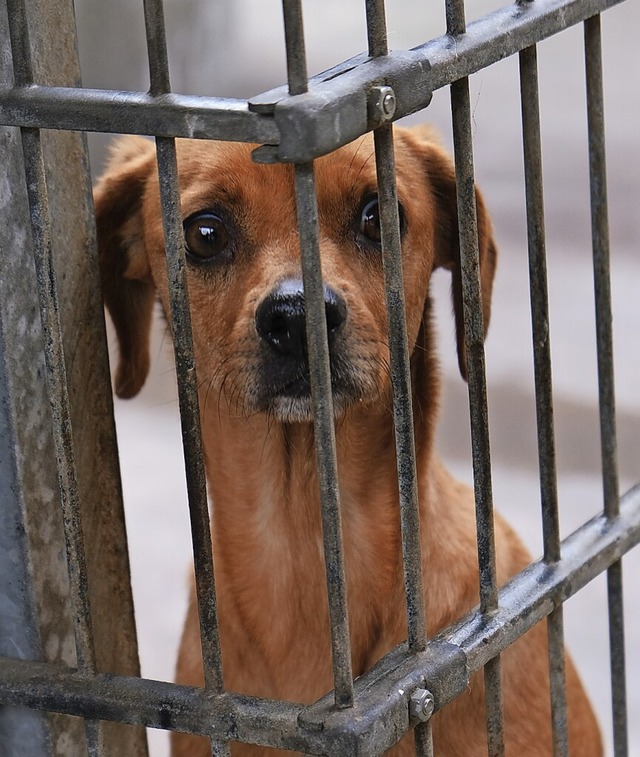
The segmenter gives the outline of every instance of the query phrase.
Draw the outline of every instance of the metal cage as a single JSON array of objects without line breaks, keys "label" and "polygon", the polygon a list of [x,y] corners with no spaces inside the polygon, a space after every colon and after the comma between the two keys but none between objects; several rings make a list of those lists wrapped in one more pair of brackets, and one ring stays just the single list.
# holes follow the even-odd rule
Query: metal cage
[{"label": "metal cage", "polygon": [[[6,55],[0,89],[0,124],[21,130],[6,130],[8,188],[26,181],[28,215],[10,189],[3,189],[3,222],[0,390],[3,394],[0,467],[3,471],[3,562],[11,578],[2,598],[5,614],[0,664],[0,729],[8,754],[145,754],[145,732],[113,723],[199,733],[212,739],[212,754],[229,754],[229,739],[323,755],[378,755],[415,726],[417,755],[433,754],[427,711],[440,710],[466,689],[472,672],[484,668],[489,755],[504,754],[499,654],[536,623],[548,619],[554,754],[567,755],[563,654],[563,602],[601,572],[607,571],[615,756],[628,755],[621,557],[640,541],[640,487],[619,497],[613,380],[600,14],[619,0],[522,0],[467,25],[463,0],[445,0],[447,33],[411,50],[389,51],[383,0],[365,0],[369,51],[308,79],[300,0],[283,0],[288,85],[249,101],[175,94],[170,86],[162,0],[144,1],[151,87],[148,93],[88,89],[80,86],[71,3],[7,0],[1,29]],[[178,137],[256,142],[255,161],[293,163],[304,282],[333,657],[334,691],[312,706],[241,696],[222,687],[209,522],[184,261],[174,139]],[[95,269],[95,242],[84,137],[71,132],[135,133],[155,136],[159,171],[206,686],[196,689],[144,679],[139,674],[102,315]],[[389,653],[369,672],[354,681],[351,669],[329,364],[319,251],[313,160],[374,129],[383,240],[407,608],[407,643]],[[416,476],[391,122],[427,107],[434,91],[450,85],[459,215],[480,577],[480,606],[434,638],[427,638],[420,565]],[[519,55],[544,544],[544,556],[500,589],[496,580],[488,419],[479,279],[469,76],[505,57]],[[561,542],[557,500],[549,339],[536,44],[576,23],[584,25],[604,500],[603,512]],[[78,209],[77,237],[61,243],[56,211],[65,203]],[[44,719],[25,709],[83,717],[84,732],[69,718]],[[62,31],[49,43],[46,29],[54,15]],[[119,597],[119,618],[110,617],[109,595]],[[429,704],[416,710],[416,690]],[[20,251],[32,248],[36,267]],[[76,645],[63,648],[72,628]],[[78,340],[79,319],[88,334]],[[88,363],[98,378],[86,379]],[[37,608],[50,607],[45,621]]]}]

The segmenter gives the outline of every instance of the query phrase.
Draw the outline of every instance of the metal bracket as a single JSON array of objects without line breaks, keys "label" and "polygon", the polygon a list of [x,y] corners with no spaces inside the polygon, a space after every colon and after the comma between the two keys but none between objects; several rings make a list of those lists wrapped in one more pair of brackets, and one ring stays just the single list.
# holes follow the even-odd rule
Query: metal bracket
[{"label": "metal bracket", "polygon": [[413,51],[400,51],[372,59],[364,53],[310,79],[308,92],[290,97],[286,87],[280,87],[249,100],[249,108],[253,113],[273,116],[280,135],[279,145],[265,145],[255,150],[252,156],[256,162],[306,162],[332,151],[384,123],[410,114],[427,106],[431,100],[430,63],[421,52]]},{"label": "metal bracket", "polygon": [[[466,656],[461,648],[446,642],[430,640],[425,651],[412,654],[408,652],[406,642],[390,652],[369,671],[354,681],[355,700],[353,708],[336,709],[333,692],[327,695],[301,712],[298,718],[298,727],[312,733],[321,733],[326,745],[326,754],[339,757],[349,754],[365,756],[377,755],[390,748],[411,726],[440,709],[466,690],[469,682],[469,674]],[[427,690],[428,697],[421,697],[419,712],[414,702],[417,692]]]}]

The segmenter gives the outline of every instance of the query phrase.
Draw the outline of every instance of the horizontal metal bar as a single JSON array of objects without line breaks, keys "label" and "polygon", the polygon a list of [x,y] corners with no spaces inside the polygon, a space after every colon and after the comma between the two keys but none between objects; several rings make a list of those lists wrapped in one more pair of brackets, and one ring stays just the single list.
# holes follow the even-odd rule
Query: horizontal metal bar
[{"label": "horizontal metal bar", "polygon": [[487,617],[476,610],[428,642],[426,651],[410,655],[405,644],[388,653],[374,668],[354,682],[355,700],[352,710],[335,710],[331,693],[309,708],[296,704],[254,698],[228,693],[212,696],[199,689],[148,680],[108,675],[86,676],[72,670],[37,662],[0,658],[0,702],[77,715],[181,731],[336,757],[378,755],[391,746],[410,727],[407,703],[414,687],[425,684],[434,695],[436,709],[440,709],[466,688],[469,675],[487,663],[558,606],[640,542],[640,484],[622,498],[619,517],[609,518],[600,515],[583,525],[562,543],[562,559],[553,567],[539,560],[513,579],[499,592],[499,610]]},{"label": "horizontal metal bar", "polygon": [[126,133],[172,137],[212,139],[262,143],[277,143],[280,134],[273,119],[249,111],[246,101],[235,99],[167,94],[155,97],[145,93],[106,90],[36,86],[0,89],[0,125],[112,133]]},{"label": "horizontal metal bar", "polygon": [[474,611],[435,638],[463,647],[467,657],[470,671],[477,670],[498,653],[502,651],[558,606],[640,543],[640,483],[620,499],[620,516],[610,520],[601,514],[587,522],[562,542],[561,560],[551,566],[542,560],[532,564],[506,584],[499,593],[499,610],[485,617],[478,611]]},{"label": "horizontal metal bar", "polygon": [[[252,720],[252,736],[258,744],[291,746],[291,735],[303,706],[255,699],[224,693],[213,697],[202,689],[146,679],[100,674],[89,678],[75,670],[40,662],[0,658],[0,700],[13,702],[23,706],[91,718],[107,719],[154,728],[196,733],[204,735],[233,733],[236,738],[246,737],[244,725]],[[270,734],[280,732],[283,737],[279,740]]]},{"label": "horizontal metal bar", "polygon": [[379,125],[369,107],[368,98],[372,87],[382,85],[393,88],[396,101],[395,120],[428,106],[434,90],[475,72],[617,4],[624,0],[538,0],[534,3],[516,3],[469,24],[465,34],[439,37],[411,50],[395,52],[373,59],[363,53],[311,79],[309,92],[290,97],[286,86],[255,97],[249,104],[242,100],[170,94],[156,97],[141,93],[90,89],[56,88],[39,86],[0,88],[0,124],[14,126],[256,142],[278,147],[262,154],[262,161],[306,162],[341,146]]},{"label": "horizontal metal bar", "polygon": [[531,3],[516,3],[469,24],[465,33],[453,36],[447,34],[407,51],[398,51],[373,59],[364,53],[347,60],[309,80],[309,92],[290,98],[286,87],[279,87],[252,99],[249,107],[256,112],[273,114],[281,135],[276,147],[259,154],[262,161],[304,162],[331,151],[379,125],[368,106],[368,96],[373,87],[384,85],[393,88],[396,102],[395,120],[427,107],[435,90],[473,73],[617,4],[624,0],[537,0]]},{"label": "horizontal metal bar", "polygon": [[380,755],[410,728],[408,700],[414,689],[424,684],[424,670],[432,670],[430,688],[440,708],[466,689],[467,681],[464,653],[450,645],[438,642],[417,655],[408,654],[405,644],[394,650],[356,682],[357,704],[352,710],[335,709],[332,693],[308,709],[299,704],[257,698],[226,692],[213,697],[201,689],[145,679],[101,674],[89,678],[74,670],[39,662],[0,658],[0,702],[91,718],[113,720],[167,730],[196,733],[207,736],[336,757]]},{"label": "horizontal metal bar", "polygon": [[[431,63],[430,86],[433,91],[495,63],[618,4],[625,0],[535,0],[535,2],[518,2],[487,15],[469,24],[465,34],[451,36],[445,35],[412,49],[412,52],[419,52]],[[402,102],[398,105],[402,111]]]}]

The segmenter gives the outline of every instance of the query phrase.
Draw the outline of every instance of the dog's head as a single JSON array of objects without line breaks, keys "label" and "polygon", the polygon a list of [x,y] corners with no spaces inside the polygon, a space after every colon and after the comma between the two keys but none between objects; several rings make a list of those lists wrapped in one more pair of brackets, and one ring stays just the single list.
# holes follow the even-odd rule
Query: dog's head
[{"label": "dog's head", "polygon": [[[267,412],[284,421],[309,420],[311,416],[303,292],[291,166],[253,164],[250,145],[179,140],[178,153],[181,200],[192,320],[199,379],[207,397],[216,396],[241,413]],[[387,331],[373,142],[369,135],[315,162],[325,306],[335,407],[339,413],[354,402],[375,401],[389,392]],[[116,377],[116,393],[123,398],[135,395],[144,383],[149,367],[149,334],[153,304],[157,291],[166,314],[169,310],[161,210],[154,144],[141,138],[127,136],[116,143],[108,168],[96,188],[95,201],[103,293],[119,339],[120,360]],[[452,162],[425,130],[396,129],[396,160],[408,334],[411,353],[430,349],[425,340],[430,276],[437,266],[451,271],[460,367],[465,372],[455,180]],[[496,254],[487,213],[479,194],[477,200],[484,325],[488,325]]]}]

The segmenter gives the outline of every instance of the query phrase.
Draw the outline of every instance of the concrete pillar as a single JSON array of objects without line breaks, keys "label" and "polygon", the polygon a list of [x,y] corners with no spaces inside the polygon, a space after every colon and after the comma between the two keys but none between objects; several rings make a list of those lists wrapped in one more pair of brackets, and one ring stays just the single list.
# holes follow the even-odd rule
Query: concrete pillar
[{"label": "concrete pillar", "polygon": [[[0,386],[0,592],[0,654],[74,666],[75,650],[69,603],[65,552],[43,356],[43,340],[38,305],[20,137],[18,129],[0,127]],[[85,137],[75,133],[42,132],[45,159],[71,409],[79,495],[81,503],[98,671],[139,676],[135,629],[102,305],[100,297],[88,162]],[[73,6],[69,0],[32,0],[28,5],[36,83],[73,86],[80,83]],[[10,755],[81,755],[84,751],[84,731],[78,719],[62,716],[45,716],[6,707],[0,709],[0,753]],[[144,729],[106,723],[103,728],[105,755],[147,755]],[[13,82],[5,3],[0,3],[0,83]]]}]

